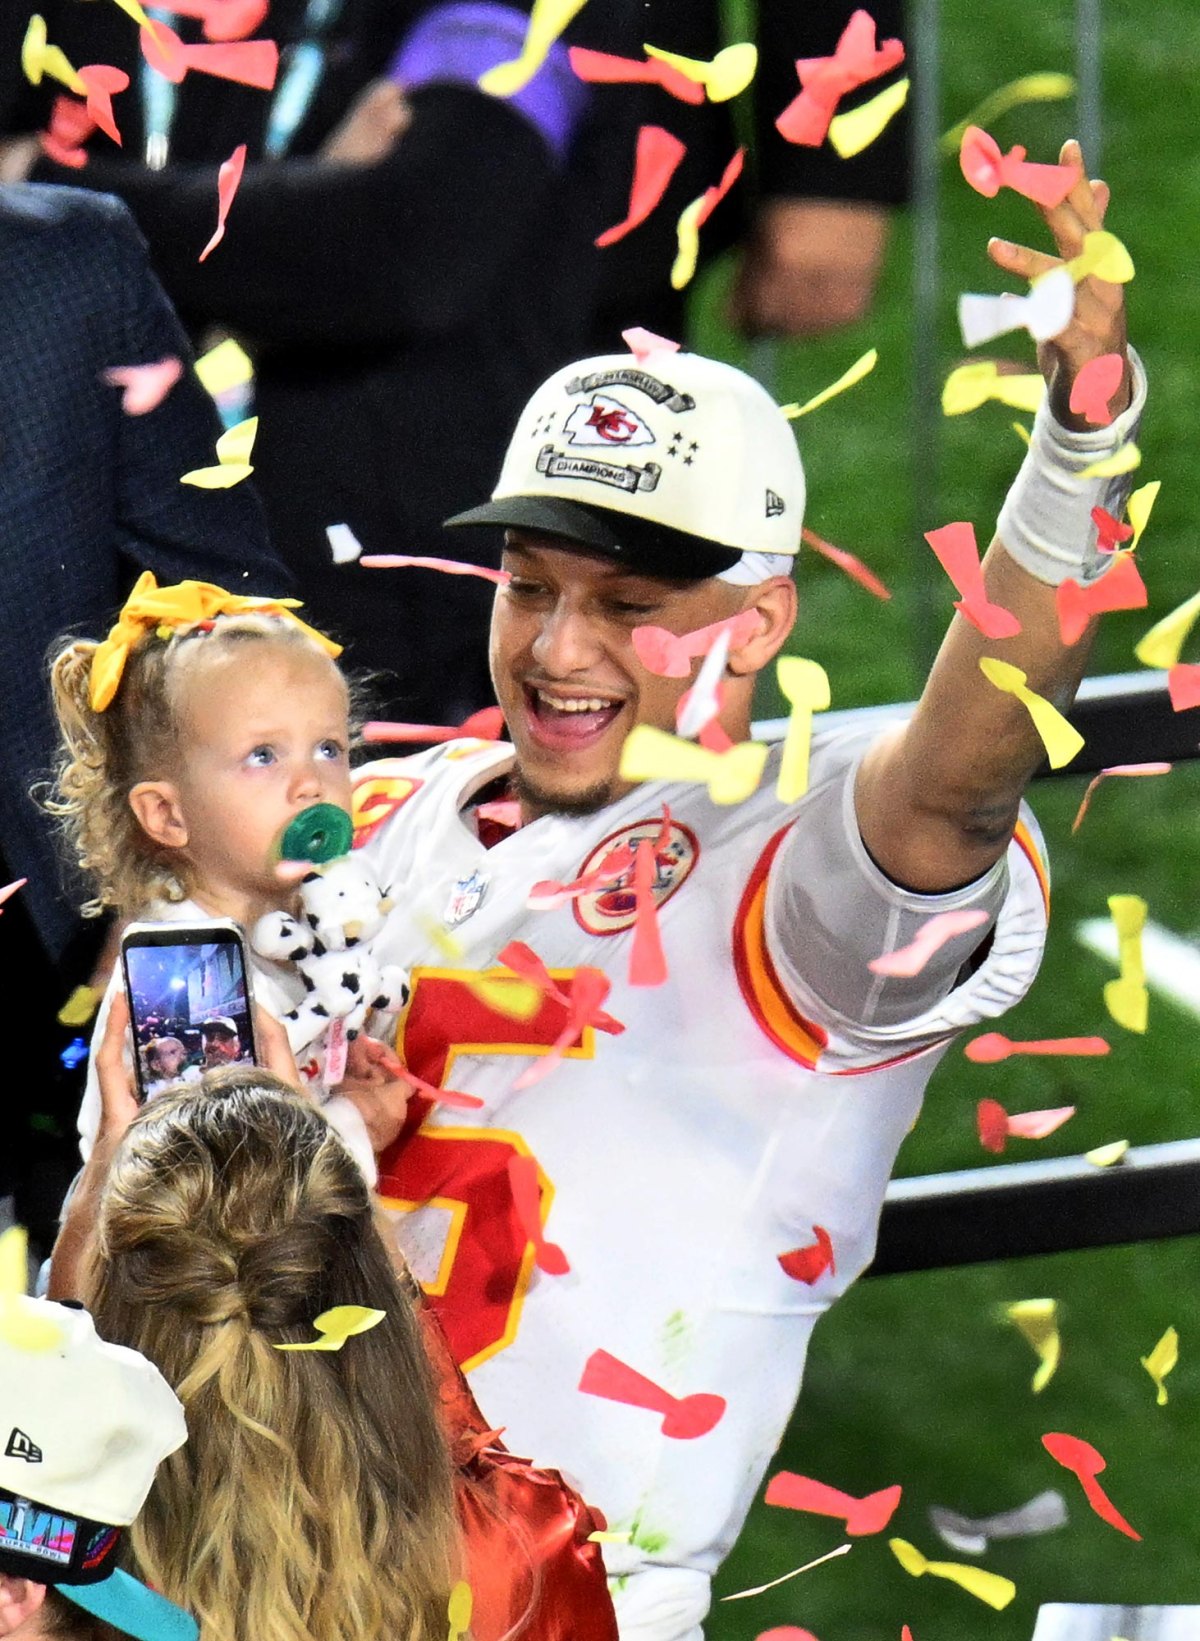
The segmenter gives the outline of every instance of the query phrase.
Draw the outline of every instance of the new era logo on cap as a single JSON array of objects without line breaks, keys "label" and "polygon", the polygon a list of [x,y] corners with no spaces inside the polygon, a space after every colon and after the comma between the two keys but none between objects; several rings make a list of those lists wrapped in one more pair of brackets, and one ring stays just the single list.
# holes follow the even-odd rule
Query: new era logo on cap
[{"label": "new era logo on cap", "polygon": [[10,1434],[4,1451],[6,1457],[18,1458],[32,1464],[43,1462],[43,1453],[39,1446],[23,1431],[14,1426]]},{"label": "new era logo on cap", "polygon": [[781,515],[785,510],[785,503],[782,497],[773,490],[768,488],[766,492],[766,518],[772,518]]}]

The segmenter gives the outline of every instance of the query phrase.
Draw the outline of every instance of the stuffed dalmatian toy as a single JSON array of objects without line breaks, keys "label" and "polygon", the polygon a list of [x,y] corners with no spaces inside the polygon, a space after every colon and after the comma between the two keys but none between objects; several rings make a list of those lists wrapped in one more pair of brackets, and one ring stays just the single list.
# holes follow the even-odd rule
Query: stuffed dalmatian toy
[{"label": "stuffed dalmatian toy", "polygon": [[327,1031],[333,1021],[341,1021],[346,1041],[358,1035],[372,1010],[396,1015],[408,999],[407,973],[395,964],[380,966],[369,946],[381,929],[392,903],[379,886],[373,870],[362,855],[347,854],[313,868],[298,885],[302,911],[298,917],[282,911],[268,913],[257,922],[250,936],[253,949],[265,958],[294,963],[307,991],[303,1002],[283,1017],[292,1051],[297,1057]]}]

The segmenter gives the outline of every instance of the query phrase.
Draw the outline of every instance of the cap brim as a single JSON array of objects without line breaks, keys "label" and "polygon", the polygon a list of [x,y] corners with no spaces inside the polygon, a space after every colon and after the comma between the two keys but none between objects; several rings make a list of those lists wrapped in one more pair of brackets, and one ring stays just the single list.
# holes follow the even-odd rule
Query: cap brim
[{"label": "cap brim", "polygon": [[523,529],[553,536],[584,550],[619,560],[634,572],[678,580],[699,580],[715,576],[735,565],[742,557],[741,549],[729,547],[644,519],[551,496],[516,496],[496,499],[444,520],[445,528],[492,525]]},{"label": "cap brim", "polygon": [[87,1585],[55,1584],[58,1593],[78,1607],[138,1641],[198,1641],[199,1625],[191,1615],[120,1569],[101,1582]]}]

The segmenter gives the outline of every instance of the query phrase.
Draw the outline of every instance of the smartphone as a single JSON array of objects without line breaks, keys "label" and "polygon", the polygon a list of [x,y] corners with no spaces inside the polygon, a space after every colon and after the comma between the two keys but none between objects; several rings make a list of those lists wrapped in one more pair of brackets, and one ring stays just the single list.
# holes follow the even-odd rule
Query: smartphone
[{"label": "smartphone", "polygon": [[130,1013],[138,1094],[142,1102],[172,1086],[197,1080],[207,1070],[235,1063],[256,1063],[251,994],[244,941],[240,930],[233,922],[215,921],[203,923],[132,923],[126,928],[121,941],[121,964]]}]

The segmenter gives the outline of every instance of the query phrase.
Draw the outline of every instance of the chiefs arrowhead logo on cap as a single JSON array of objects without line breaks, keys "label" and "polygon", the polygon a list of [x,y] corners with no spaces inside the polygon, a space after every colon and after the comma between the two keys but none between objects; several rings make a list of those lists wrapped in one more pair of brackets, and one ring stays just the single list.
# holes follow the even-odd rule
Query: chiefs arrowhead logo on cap
[{"label": "chiefs arrowhead logo on cap", "polygon": [[572,445],[610,447],[614,445],[644,445],[656,443],[655,436],[643,420],[626,404],[603,393],[595,393],[587,403],[575,406],[563,427]]}]

